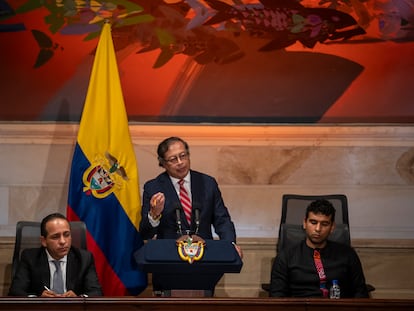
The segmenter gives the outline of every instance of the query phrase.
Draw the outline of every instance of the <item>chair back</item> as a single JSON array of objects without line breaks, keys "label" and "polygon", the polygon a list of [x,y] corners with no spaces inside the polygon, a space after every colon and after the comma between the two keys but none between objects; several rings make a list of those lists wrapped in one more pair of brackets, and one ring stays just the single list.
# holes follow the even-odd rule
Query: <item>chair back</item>
[{"label": "chair back", "polygon": [[312,202],[319,199],[325,199],[331,202],[335,208],[336,212],[335,219],[336,227],[333,233],[329,236],[329,240],[340,242],[350,245],[351,243],[350,239],[349,222],[347,197],[342,194],[312,195],[288,194],[284,194],[282,198],[282,212],[279,229],[279,235],[277,247],[277,251],[288,245],[292,245],[299,242],[305,238],[305,233],[302,226],[306,211],[307,206]]},{"label": "chair back", "polygon": [[[294,245],[305,239],[306,235],[302,225],[290,224],[283,224],[282,223],[277,247],[279,251],[285,247]],[[330,235],[328,239],[329,240],[346,244],[350,245],[350,236],[349,229],[348,225],[342,224],[337,224],[335,229]]]},{"label": "chair back", "polygon": [[[24,249],[31,248],[36,248],[41,246],[40,235],[40,222],[30,221],[18,221],[16,225],[16,231],[15,244],[12,262],[12,277],[14,277],[20,258],[21,253]],[[72,245],[78,248],[87,249],[86,238],[86,226],[84,222],[78,221],[69,222],[71,227]]]}]

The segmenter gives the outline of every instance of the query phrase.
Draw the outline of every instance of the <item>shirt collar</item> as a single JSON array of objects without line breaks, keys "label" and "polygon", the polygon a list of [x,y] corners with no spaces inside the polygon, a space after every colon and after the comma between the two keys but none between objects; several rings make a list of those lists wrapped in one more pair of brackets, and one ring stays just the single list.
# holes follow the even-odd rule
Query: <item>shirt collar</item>
[{"label": "shirt collar", "polygon": [[[46,248],[45,249],[47,255],[48,261],[49,262],[56,260],[50,255],[50,254]],[[68,261],[67,260],[67,255],[66,255],[60,259],[59,260],[59,261],[64,262]]]},{"label": "shirt collar", "polygon": [[[191,179],[191,175],[189,170],[188,174],[182,179],[186,182],[184,183],[186,184],[190,184]],[[181,179],[180,179],[170,176],[170,178],[173,184],[176,185]]]}]

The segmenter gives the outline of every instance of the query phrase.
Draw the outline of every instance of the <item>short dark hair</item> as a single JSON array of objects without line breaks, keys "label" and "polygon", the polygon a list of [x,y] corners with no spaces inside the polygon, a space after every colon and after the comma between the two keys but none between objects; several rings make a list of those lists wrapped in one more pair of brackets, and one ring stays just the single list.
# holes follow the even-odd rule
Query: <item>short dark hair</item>
[{"label": "short dark hair", "polygon": [[46,229],[46,224],[50,221],[54,220],[55,219],[63,219],[67,221],[68,221],[70,227],[70,224],[66,217],[63,214],[59,213],[53,213],[48,215],[42,219],[40,228],[41,230],[41,237],[42,235],[45,239],[46,238],[48,233]]},{"label": "short dark hair", "polygon": [[186,151],[189,155],[189,147],[186,141],[178,137],[173,136],[165,139],[159,144],[157,150],[159,166],[162,167],[165,162],[164,158],[165,154],[168,150],[170,145],[177,142],[181,142],[184,146],[186,150]]},{"label": "short dark hair", "polygon": [[309,204],[306,210],[306,216],[305,214],[306,219],[308,219],[309,213],[312,212],[315,214],[322,214],[327,216],[331,216],[331,221],[334,222],[335,220],[335,214],[336,210],[331,202],[325,199],[319,199],[314,201]]}]

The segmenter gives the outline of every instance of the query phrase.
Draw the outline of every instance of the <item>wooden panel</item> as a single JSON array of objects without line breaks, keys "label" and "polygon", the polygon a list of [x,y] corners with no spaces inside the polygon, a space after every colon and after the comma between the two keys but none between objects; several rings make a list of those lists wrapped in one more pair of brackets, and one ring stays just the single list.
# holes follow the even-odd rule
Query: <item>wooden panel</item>
[{"label": "wooden panel", "polygon": [[55,310],[59,311],[72,310],[95,310],[104,311],[108,310],[125,311],[134,310],[157,311],[210,311],[213,309],[216,311],[272,311],[276,310],[293,311],[333,310],[338,311],[352,311],[356,310],[369,311],[387,310],[404,311],[412,311],[414,308],[414,300],[382,299],[341,299],[337,300],[321,299],[290,299],[254,298],[240,298],[236,299],[224,298],[134,298],[127,297],[117,298],[65,298],[61,299],[33,298],[18,298],[0,297],[0,309],[5,310],[23,311],[24,310]]}]

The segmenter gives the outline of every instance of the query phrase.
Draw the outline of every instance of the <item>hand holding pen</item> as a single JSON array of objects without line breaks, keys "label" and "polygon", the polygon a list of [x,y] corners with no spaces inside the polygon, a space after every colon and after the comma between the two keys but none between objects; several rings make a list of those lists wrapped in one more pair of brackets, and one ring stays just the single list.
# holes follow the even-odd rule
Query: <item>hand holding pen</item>
[{"label": "hand holding pen", "polygon": [[44,290],[45,289],[42,293],[41,297],[57,297],[62,295],[56,293],[50,289],[46,286],[44,286]]},{"label": "hand holding pen", "polygon": [[[45,289],[42,293],[41,297],[78,297],[76,294],[76,293],[71,290],[69,290],[66,292],[62,294],[59,294],[50,289],[46,286],[44,286],[44,290]],[[81,295],[80,297],[87,297],[87,295]]]}]

